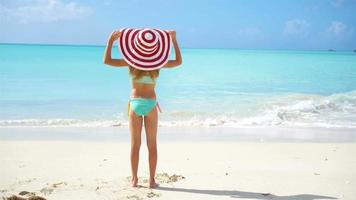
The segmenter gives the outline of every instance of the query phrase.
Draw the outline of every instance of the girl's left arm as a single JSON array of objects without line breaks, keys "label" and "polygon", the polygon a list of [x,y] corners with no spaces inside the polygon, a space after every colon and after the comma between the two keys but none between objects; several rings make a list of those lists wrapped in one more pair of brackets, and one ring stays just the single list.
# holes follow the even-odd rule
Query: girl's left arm
[{"label": "girl's left arm", "polygon": [[121,35],[121,32],[119,31],[113,31],[110,36],[107,43],[107,46],[106,46],[103,60],[104,64],[111,65],[109,66],[119,67],[128,66],[127,62],[126,62],[122,59],[113,59],[111,56],[112,47],[115,40],[119,39]]},{"label": "girl's left arm", "polygon": [[178,66],[182,64],[182,59],[180,49],[177,42],[176,37],[176,32],[174,31],[169,31],[169,33],[172,38],[173,46],[174,46],[175,56],[176,56],[175,60],[170,60],[163,66],[166,68],[172,68]]}]

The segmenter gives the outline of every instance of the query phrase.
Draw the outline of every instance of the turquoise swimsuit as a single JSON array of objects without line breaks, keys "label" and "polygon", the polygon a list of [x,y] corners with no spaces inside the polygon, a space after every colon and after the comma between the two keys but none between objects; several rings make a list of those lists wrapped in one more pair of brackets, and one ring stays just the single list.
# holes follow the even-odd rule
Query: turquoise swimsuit
[{"label": "turquoise swimsuit", "polygon": [[153,108],[157,105],[157,101],[155,99],[141,98],[131,98],[130,101],[129,106],[130,104],[130,109],[132,109],[136,115],[141,116],[145,116],[152,111]]},{"label": "turquoise swimsuit", "polygon": [[147,76],[142,76],[140,79],[136,80],[134,80],[134,78],[130,73],[130,75],[132,79],[135,83],[151,84],[155,84],[156,83],[156,79],[152,79],[150,76],[146,75]]},{"label": "turquoise swimsuit", "polygon": [[[128,112],[131,108],[137,116],[145,116],[152,111],[152,109],[156,107],[157,106],[160,111],[160,109],[158,103],[156,100],[157,99],[143,98],[131,98],[129,102]],[[132,79],[135,83],[150,84],[154,84],[156,83],[156,79],[152,79],[150,76],[144,76],[137,80],[134,80],[134,77],[130,74]]]}]

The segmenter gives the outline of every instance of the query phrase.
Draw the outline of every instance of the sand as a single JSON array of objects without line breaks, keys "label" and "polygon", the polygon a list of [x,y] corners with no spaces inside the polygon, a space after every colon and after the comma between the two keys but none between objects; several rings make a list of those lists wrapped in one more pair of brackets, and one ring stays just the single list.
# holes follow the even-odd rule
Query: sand
[{"label": "sand", "polygon": [[201,199],[299,199],[307,200],[318,199],[356,199],[356,143],[276,142],[201,141],[159,141],[158,149],[159,153],[156,179],[160,186],[155,189],[147,189],[148,165],[147,149],[144,142],[141,148],[141,153],[139,169],[139,188],[133,188],[129,186],[130,173],[129,156],[129,143],[125,140],[112,142],[108,141],[32,140],[1,140],[0,145],[0,197],[9,197],[15,195],[26,199],[31,196],[38,196],[53,200],[102,199]]}]

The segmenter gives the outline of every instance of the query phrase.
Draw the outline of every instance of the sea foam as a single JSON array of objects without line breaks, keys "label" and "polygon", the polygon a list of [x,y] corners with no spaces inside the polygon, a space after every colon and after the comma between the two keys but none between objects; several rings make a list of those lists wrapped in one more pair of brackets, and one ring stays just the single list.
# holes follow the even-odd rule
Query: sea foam
[{"label": "sea foam", "polygon": [[[254,114],[244,115],[241,110],[232,112],[223,110],[219,112],[208,112],[178,111],[166,111],[160,115],[159,126],[164,127],[190,126],[203,127],[259,127],[282,126],[324,127],[343,127],[356,128],[356,91],[345,93],[340,93],[326,96],[307,94],[287,94],[274,96],[256,104],[255,108],[256,112]],[[110,119],[69,119],[63,118],[45,119],[37,118],[9,120],[0,120],[0,127],[114,127],[128,127],[128,120],[122,114]]]}]

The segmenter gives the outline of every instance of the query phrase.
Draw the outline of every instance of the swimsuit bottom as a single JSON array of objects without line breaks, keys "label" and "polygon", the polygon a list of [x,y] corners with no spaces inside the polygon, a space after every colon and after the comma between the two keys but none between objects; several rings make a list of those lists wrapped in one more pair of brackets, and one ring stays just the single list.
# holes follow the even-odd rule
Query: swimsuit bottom
[{"label": "swimsuit bottom", "polygon": [[155,100],[157,99],[143,98],[131,98],[129,102],[128,110],[128,112],[131,108],[135,114],[139,116],[145,116],[152,111],[153,108],[158,107],[159,111],[161,111],[157,101]]}]

